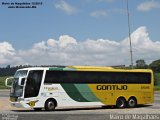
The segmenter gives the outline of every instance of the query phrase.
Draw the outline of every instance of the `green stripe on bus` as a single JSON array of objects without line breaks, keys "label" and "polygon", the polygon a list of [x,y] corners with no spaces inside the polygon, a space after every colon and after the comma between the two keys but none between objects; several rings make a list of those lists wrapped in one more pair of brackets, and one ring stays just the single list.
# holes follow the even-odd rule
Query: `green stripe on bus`
[{"label": "green stripe on bus", "polygon": [[77,89],[74,84],[61,84],[61,85],[68,95],[69,97],[76,101],[81,102],[90,102],[88,100],[83,97]]},{"label": "green stripe on bus", "polygon": [[86,84],[74,84],[75,86],[83,97],[89,101],[92,102],[100,101],[93,93],[90,89],[88,85]]},{"label": "green stripe on bus", "polygon": [[75,71],[77,70],[73,68],[69,68],[67,67],[62,69],[65,71]]},{"label": "green stripe on bus", "polygon": [[65,67],[52,67],[54,68],[49,68],[49,70],[53,70],[64,71],[75,71],[77,69]]}]

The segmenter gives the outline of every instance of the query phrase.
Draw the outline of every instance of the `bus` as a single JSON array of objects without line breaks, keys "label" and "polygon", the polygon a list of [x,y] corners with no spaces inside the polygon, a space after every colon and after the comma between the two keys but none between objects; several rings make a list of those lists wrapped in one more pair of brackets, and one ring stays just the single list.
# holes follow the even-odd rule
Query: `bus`
[{"label": "bus", "polygon": [[53,111],[56,107],[95,106],[115,106],[118,108],[124,108],[128,107],[132,108],[137,106],[139,104],[149,104],[153,103],[154,99],[154,81],[153,74],[152,70],[146,69],[117,69],[110,67],[83,66],[67,66],[63,67],[34,67],[28,68],[18,69],[13,77],[6,79],[6,85],[8,85],[9,79],[12,79],[12,83],[10,91],[10,100],[11,106],[23,108],[30,108],[35,110],[39,110],[44,109],[48,111]]}]

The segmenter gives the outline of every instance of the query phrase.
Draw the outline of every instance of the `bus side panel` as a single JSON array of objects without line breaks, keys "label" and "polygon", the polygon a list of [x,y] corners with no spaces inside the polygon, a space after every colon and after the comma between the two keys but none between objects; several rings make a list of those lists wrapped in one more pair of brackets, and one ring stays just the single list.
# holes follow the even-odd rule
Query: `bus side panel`
[{"label": "bus side panel", "polygon": [[[49,85],[44,85],[44,88],[48,88],[43,90],[42,89],[44,97],[43,95],[42,97],[47,99],[46,100],[42,99],[45,101],[49,98],[55,98],[57,102],[58,106],[58,107],[69,106],[85,106],[100,105],[104,105],[104,104],[100,102],[100,101],[89,88],[87,84],[53,84]],[[44,103],[43,104],[44,106]]]},{"label": "bus side panel", "polygon": [[106,105],[115,105],[115,100],[114,91],[112,91],[102,90],[101,88],[97,88],[98,86],[105,85],[103,84],[88,84],[89,87],[93,93],[100,101],[101,102]]},{"label": "bus side panel", "polygon": [[[135,97],[137,99],[137,103],[140,104],[145,104],[152,103],[153,101],[153,88],[151,84],[90,84],[88,85],[97,98],[103,103],[107,105],[116,105],[116,101],[119,97],[123,97],[128,101],[130,97]],[[125,86],[125,88],[124,90],[122,86]]]}]

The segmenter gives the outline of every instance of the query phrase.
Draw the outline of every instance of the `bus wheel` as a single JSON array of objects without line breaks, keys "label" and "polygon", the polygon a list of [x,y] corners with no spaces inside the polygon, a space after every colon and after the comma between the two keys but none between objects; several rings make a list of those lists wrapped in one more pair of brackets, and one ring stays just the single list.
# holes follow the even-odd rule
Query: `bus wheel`
[{"label": "bus wheel", "polygon": [[130,99],[129,97],[128,103],[128,107],[132,108],[136,106],[137,105],[137,101],[136,98],[132,97]]},{"label": "bus wheel", "polygon": [[45,110],[50,111],[56,110],[55,109],[55,103],[52,99],[48,99],[45,103]]},{"label": "bus wheel", "polygon": [[116,107],[119,108],[125,108],[126,106],[126,102],[125,98],[121,97],[117,99],[116,103]]}]

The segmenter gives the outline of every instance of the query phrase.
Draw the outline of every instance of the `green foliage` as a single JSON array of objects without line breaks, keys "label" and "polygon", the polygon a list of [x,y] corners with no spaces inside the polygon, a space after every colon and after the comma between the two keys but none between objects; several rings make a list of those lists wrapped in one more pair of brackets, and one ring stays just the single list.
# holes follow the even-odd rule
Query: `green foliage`
[{"label": "green foliage", "polygon": [[10,77],[8,76],[2,76],[4,77],[0,77],[0,89],[7,89],[9,88],[5,86],[5,82],[6,78]]},{"label": "green foliage", "polygon": [[141,60],[137,60],[136,63],[136,68],[140,69],[144,69],[148,68],[148,66],[143,59],[139,59]]},{"label": "green foliage", "polygon": [[156,91],[160,91],[160,86],[155,86],[154,89]]},{"label": "green foliage", "polygon": [[160,86],[160,73],[155,73],[154,76],[155,83],[154,81],[155,85],[156,85]]},{"label": "green foliage", "polygon": [[149,68],[150,68],[155,72],[160,72],[160,59],[158,60],[156,60],[152,62],[149,66]]}]

